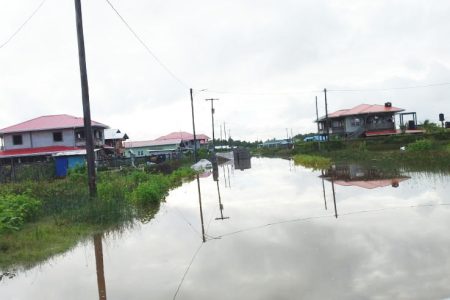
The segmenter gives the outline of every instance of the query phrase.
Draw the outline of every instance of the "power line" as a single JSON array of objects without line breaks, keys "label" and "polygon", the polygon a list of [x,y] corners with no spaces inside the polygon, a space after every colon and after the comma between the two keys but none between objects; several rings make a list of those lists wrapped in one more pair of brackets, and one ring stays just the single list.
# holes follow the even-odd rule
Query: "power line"
[{"label": "power line", "polygon": [[212,90],[206,89],[205,91],[207,92],[219,94],[227,94],[248,95],[258,95],[262,96],[266,95],[271,96],[285,96],[292,95],[305,94],[316,93],[323,92],[320,90],[306,90],[302,91],[284,92],[264,92],[266,91],[258,92],[237,91],[228,91]]},{"label": "power line", "polygon": [[201,249],[203,247],[204,243],[201,243],[195,252],[186,270],[185,271],[181,280],[173,297],[173,300],[175,300],[182,285],[194,261],[197,256],[197,255]]},{"label": "power line", "polygon": [[450,85],[450,82],[444,82],[440,83],[435,83],[424,85],[409,86],[395,87],[386,88],[360,89],[329,89],[326,91],[333,92],[352,92],[379,91],[400,90],[414,89],[423,88],[434,87]]},{"label": "power line", "polygon": [[18,28],[4,43],[0,45],[0,49],[7,45],[23,28],[34,16],[40,9],[46,1],[47,0],[43,0],[39,5],[32,13]]},{"label": "power line", "polygon": [[186,88],[188,89],[190,87],[185,83],[168,68],[156,55],[139,36],[118,11],[109,0],[105,0],[113,10],[118,16],[128,29],[139,42],[156,61],[168,74],[180,84]]}]

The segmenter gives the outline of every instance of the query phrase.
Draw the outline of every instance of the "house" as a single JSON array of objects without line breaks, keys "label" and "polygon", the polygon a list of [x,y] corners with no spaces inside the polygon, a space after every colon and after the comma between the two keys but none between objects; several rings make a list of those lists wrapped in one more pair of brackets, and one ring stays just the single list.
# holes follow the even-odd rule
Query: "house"
[{"label": "house", "polygon": [[[182,131],[178,132],[173,132],[167,135],[162,136],[156,139],[160,141],[167,140],[181,139],[182,142],[185,148],[188,148],[193,149],[194,147],[194,135],[186,132],[180,132]],[[204,134],[196,134],[196,137],[197,149],[201,147],[207,147],[210,138]]]},{"label": "house", "polygon": [[[125,157],[153,157],[158,156],[164,159],[171,159],[178,158],[184,152],[194,150],[194,138],[192,134],[179,131],[181,132],[173,132],[167,135],[162,136],[154,140],[140,141],[134,141],[124,142],[125,151],[124,152]],[[196,135],[196,145],[198,149],[203,146],[208,144],[209,137],[203,134]]]},{"label": "house", "polygon": [[289,148],[289,149],[293,147],[293,143],[291,139],[283,139],[279,140],[273,139],[274,140],[269,140],[264,142],[264,143],[258,145],[258,148]]},{"label": "house", "polygon": [[159,140],[137,141],[124,142],[124,146],[125,150],[124,153],[125,157],[129,158],[140,157],[151,157],[158,156],[163,157],[163,160],[168,159],[178,158],[181,153],[185,148],[183,143],[181,139],[167,139],[163,140]]},{"label": "house", "polygon": [[[38,117],[21,123],[4,128],[0,130],[0,137],[2,140],[2,149],[0,152],[0,161],[9,161],[13,159],[18,162],[23,162],[44,161],[49,159],[53,154],[68,151],[72,151],[84,149],[86,144],[84,129],[84,119],[64,114],[59,115],[51,115]],[[92,121],[92,128],[94,140],[94,146],[98,148],[104,146],[104,131],[108,126],[98,122]]]},{"label": "house", "polygon": [[129,138],[127,134],[126,133],[122,133],[119,129],[105,129],[104,131],[105,143],[106,147],[110,148],[112,150],[115,157],[120,157],[124,156],[125,150],[123,143],[125,141]]},{"label": "house", "polygon": [[383,105],[376,105],[362,104],[350,109],[344,109],[328,114],[328,117],[323,117],[318,120],[319,126],[319,134],[327,134],[327,126],[330,135],[339,136],[350,138],[354,138],[362,136],[366,136],[382,134],[395,134],[397,133],[395,121],[396,114],[405,110],[401,108],[393,107],[390,102],[387,102]]}]

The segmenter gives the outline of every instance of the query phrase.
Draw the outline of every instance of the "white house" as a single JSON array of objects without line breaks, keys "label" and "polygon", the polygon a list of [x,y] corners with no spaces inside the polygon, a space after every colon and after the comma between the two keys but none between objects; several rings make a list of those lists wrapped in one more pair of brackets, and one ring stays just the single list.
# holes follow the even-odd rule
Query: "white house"
[{"label": "white house", "polygon": [[[21,161],[27,160],[28,161],[38,160],[50,156],[55,153],[83,149],[86,144],[84,130],[84,119],[64,114],[60,115],[53,115],[43,116],[14,125],[4,128],[0,130],[0,137],[2,141],[2,149],[0,152],[0,159],[11,158],[21,158]],[[100,147],[104,145],[104,131],[108,126],[98,122],[91,121],[95,147]]]}]

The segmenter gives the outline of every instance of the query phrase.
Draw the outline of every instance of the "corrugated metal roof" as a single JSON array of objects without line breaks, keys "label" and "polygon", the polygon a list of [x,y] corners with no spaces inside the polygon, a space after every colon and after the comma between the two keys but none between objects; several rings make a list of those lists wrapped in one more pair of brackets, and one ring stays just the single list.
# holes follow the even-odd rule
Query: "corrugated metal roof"
[{"label": "corrugated metal roof", "polygon": [[[367,114],[379,113],[394,112],[392,113],[404,111],[404,109],[391,106],[392,107],[387,107],[384,105],[377,105],[361,104],[357,106],[350,109],[344,109],[328,114],[328,118],[335,118],[347,116]],[[319,120],[324,120],[326,116],[324,116]]]},{"label": "corrugated metal roof", "polygon": [[158,140],[140,141],[136,141],[124,142],[124,147],[127,148],[135,148],[151,146],[157,146],[170,145],[179,144],[183,141],[180,139],[168,139],[164,140]]},{"label": "corrugated metal roof", "polygon": [[121,139],[125,140],[129,138],[126,133],[121,133],[119,129],[106,129],[105,128],[104,133],[105,140],[116,140]]},{"label": "corrugated metal roof", "polygon": [[[160,137],[155,140],[165,140],[176,139],[180,139],[184,141],[189,140],[193,140],[194,138],[193,134],[186,132],[185,132],[179,131],[181,132],[173,132],[166,135]],[[197,134],[196,137],[197,140],[202,139],[209,139],[209,137],[204,134]]]},{"label": "corrugated metal roof", "polygon": [[[58,115],[51,115],[38,117],[21,123],[4,128],[0,130],[0,134],[12,133],[17,132],[25,132],[47,130],[54,129],[75,128],[80,127],[84,127],[84,120],[85,119],[65,114]],[[94,126],[105,128],[108,128],[108,126],[104,124],[95,121],[91,121],[93,127]]]},{"label": "corrugated metal roof", "polygon": [[29,148],[21,149],[8,150],[0,151],[0,158],[14,157],[29,156],[50,155],[50,154],[62,152],[67,151],[71,151],[80,150],[82,149],[77,147],[57,146],[50,146],[48,147]]}]

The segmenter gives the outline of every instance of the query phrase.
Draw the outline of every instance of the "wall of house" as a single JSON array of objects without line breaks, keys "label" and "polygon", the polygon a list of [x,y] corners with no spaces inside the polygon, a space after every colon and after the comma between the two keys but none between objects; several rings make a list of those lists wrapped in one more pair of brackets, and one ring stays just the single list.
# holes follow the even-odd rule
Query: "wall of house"
[{"label": "wall of house", "polygon": [[[56,146],[62,146],[75,147],[75,138],[73,129],[65,129],[61,130],[43,131],[33,132],[32,135],[33,148],[41,147]],[[55,142],[53,139],[53,132],[62,132],[63,139],[59,142]]]},{"label": "wall of house", "polygon": [[357,118],[360,120],[359,125],[356,125],[354,121],[354,119],[357,117],[351,116],[345,118],[345,131],[346,133],[350,133],[354,132],[358,130],[362,127],[364,126],[364,119],[362,116]]},{"label": "wall of house", "polygon": [[[29,132],[24,132],[20,133],[4,134],[4,150],[9,150],[20,149],[31,148],[31,136]],[[14,145],[13,142],[13,136],[16,135],[20,135],[18,134],[22,135],[22,144],[18,145]]]}]

